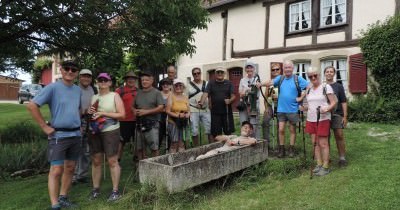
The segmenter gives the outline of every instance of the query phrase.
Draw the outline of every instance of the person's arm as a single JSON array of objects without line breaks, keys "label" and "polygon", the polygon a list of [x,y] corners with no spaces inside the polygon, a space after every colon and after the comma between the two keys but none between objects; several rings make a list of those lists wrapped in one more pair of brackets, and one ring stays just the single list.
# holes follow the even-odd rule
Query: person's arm
[{"label": "person's arm", "polygon": [[343,120],[342,122],[344,127],[346,127],[348,122],[347,118],[348,116],[348,109],[347,102],[345,102],[341,104],[342,106],[344,116],[343,114]]},{"label": "person's arm", "polygon": [[215,137],[215,140],[221,142],[225,142],[229,140],[229,136],[225,135],[219,135]]},{"label": "person's arm", "polygon": [[258,142],[257,141],[255,138],[243,137],[238,137],[232,140],[229,140],[228,143],[229,144],[232,146],[236,146],[249,145],[254,145]]},{"label": "person's arm", "polygon": [[203,106],[203,105],[205,101],[208,97],[208,92],[204,92],[201,97],[200,101],[197,103],[201,106]]},{"label": "person's arm", "polygon": [[56,131],[51,126],[47,125],[39,108],[37,104],[31,100],[27,105],[27,108],[30,113],[35,121],[37,122],[43,131],[44,132],[48,135],[49,135]]},{"label": "person's arm", "polygon": [[172,97],[168,97],[166,107],[166,114],[171,117],[179,118],[180,117],[180,113],[175,113],[171,111],[172,103]]}]

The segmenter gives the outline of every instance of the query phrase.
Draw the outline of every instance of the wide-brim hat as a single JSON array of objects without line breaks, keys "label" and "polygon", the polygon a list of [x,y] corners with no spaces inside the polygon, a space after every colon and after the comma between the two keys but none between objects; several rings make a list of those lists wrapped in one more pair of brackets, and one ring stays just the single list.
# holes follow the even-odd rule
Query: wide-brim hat
[{"label": "wide-brim hat", "polygon": [[132,71],[129,72],[122,78],[126,79],[130,77],[133,78],[137,79],[139,77]]},{"label": "wide-brim hat", "polygon": [[256,69],[256,67],[255,63],[251,61],[247,61],[245,67],[246,68],[250,66],[251,67],[254,69]]},{"label": "wide-brim hat", "polygon": [[154,75],[152,74],[154,73],[148,70],[147,70],[145,71],[140,72],[140,76],[148,76],[153,77]]}]

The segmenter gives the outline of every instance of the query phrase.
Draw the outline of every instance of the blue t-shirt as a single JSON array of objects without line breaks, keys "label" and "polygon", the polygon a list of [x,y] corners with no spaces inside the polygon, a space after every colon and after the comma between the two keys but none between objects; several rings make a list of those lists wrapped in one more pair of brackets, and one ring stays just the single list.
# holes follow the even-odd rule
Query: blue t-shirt
[{"label": "blue t-shirt", "polygon": [[[65,85],[61,80],[54,83],[50,84],[40,91],[40,93],[31,100],[35,103],[40,106],[47,104],[49,105],[51,116],[51,126],[54,128],[77,128],[81,126],[80,114],[81,92],[80,88],[75,85],[69,86]],[[76,131],[56,131],[52,137],[58,138],[78,136],[82,136],[80,130]]]},{"label": "blue t-shirt", "polygon": [[[298,93],[293,74],[292,76],[288,78],[284,78],[280,87],[280,90],[278,100],[278,108],[277,112],[282,113],[297,113],[298,109],[298,104],[296,100]],[[301,77],[299,75],[298,80],[299,86],[301,90],[303,90],[308,86],[309,82]],[[278,75],[273,81],[276,88],[279,84],[279,80],[280,82],[281,75]]]}]

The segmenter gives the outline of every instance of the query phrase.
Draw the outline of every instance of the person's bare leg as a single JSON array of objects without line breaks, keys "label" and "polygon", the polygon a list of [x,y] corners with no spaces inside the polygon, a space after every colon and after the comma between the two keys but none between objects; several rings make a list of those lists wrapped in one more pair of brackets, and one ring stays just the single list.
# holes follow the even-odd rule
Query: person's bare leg
[{"label": "person's bare leg", "polygon": [[60,180],[63,173],[64,167],[64,165],[51,165],[48,177],[48,188],[51,205],[55,205],[58,204],[58,200],[60,185]]},{"label": "person's bare leg", "polygon": [[118,157],[117,155],[113,155],[115,156],[107,157],[107,158],[110,170],[111,178],[113,187],[113,191],[117,191],[119,186],[121,171],[120,165],[119,165],[118,161]]},{"label": "person's bare leg", "polygon": [[319,138],[318,140],[316,134],[312,134],[311,139],[312,139],[312,143],[314,148],[314,159],[316,160],[317,164],[317,165],[321,166],[323,162],[322,159],[320,149],[319,142]]},{"label": "person's bare leg", "polygon": [[151,153],[152,153],[152,157],[156,157],[159,156],[159,150],[152,150]]},{"label": "person's bare leg", "polygon": [[67,195],[69,191],[72,182],[72,178],[74,174],[75,169],[76,161],[69,160],[65,160],[64,163],[64,168],[63,173],[61,179],[61,184],[60,195]]},{"label": "person's bare leg", "polygon": [[123,150],[125,143],[121,142],[120,142],[118,150],[118,155],[117,153],[118,157],[118,160],[121,160],[123,154]]},{"label": "person's bare leg", "polygon": [[198,147],[199,145],[199,139],[198,135],[196,136],[192,136],[193,146],[194,147]]},{"label": "person's bare leg", "polygon": [[102,175],[102,170],[101,165],[102,167],[103,157],[104,153],[97,153],[93,155],[92,156],[92,176],[93,188],[100,188],[101,177]]},{"label": "person's bare leg", "polygon": [[344,138],[343,129],[334,129],[334,133],[336,142],[337,148],[339,155],[339,157],[343,157],[344,159],[345,155],[345,142]]},{"label": "person's bare leg", "polygon": [[323,167],[325,168],[329,168],[329,151],[328,138],[326,137],[319,137],[319,146],[321,154],[323,163]]},{"label": "person's bare leg", "polygon": [[279,122],[279,144],[281,145],[285,145],[285,134],[286,122]]},{"label": "person's bare leg", "polygon": [[296,137],[296,125],[294,124],[290,124],[289,128],[290,132],[290,145],[294,146],[295,145]]},{"label": "person's bare leg", "polygon": [[178,152],[183,152],[185,149],[185,144],[182,140],[178,140]]}]

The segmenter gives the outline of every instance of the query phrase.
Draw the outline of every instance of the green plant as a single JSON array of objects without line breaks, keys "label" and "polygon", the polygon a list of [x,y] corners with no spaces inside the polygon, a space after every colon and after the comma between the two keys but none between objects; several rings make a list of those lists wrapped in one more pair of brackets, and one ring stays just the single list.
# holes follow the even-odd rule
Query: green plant
[{"label": "green plant", "polygon": [[370,94],[365,96],[357,96],[356,98],[349,102],[349,111],[348,109],[349,117],[349,121],[360,122],[372,122],[391,123],[400,122],[400,99],[394,100],[389,100],[382,97],[378,97]]},{"label": "green plant", "polygon": [[38,83],[41,77],[43,69],[50,68],[53,62],[53,61],[47,58],[39,58],[34,62],[33,66],[32,79],[34,83]]},{"label": "green plant", "polygon": [[16,144],[30,142],[36,142],[37,140],[41,140],[45,138],[46,137],[44,133],[39,129],[37,125],[34,124],[30,121],[22,121],[24,122],[19,122],[10,124],[3,128],[0,132],[0,137],[1,135],[0,142],[2,144]]},{"label": "green plant", "polygon": [[360,47],[363,53],[365,62],[370,70],[375,79],[379,84],[378,88],[380,96],[382,96],[386,99],[398,99],[400,96],[400,91],[398,91],[398,82],[400,79],[400,70],[398,67],[400,64],[400,16],[399,15],[388,18],[386,21],[376,23],[369,26],[367,30],[362,32],[363,37],[360,41]]}]

